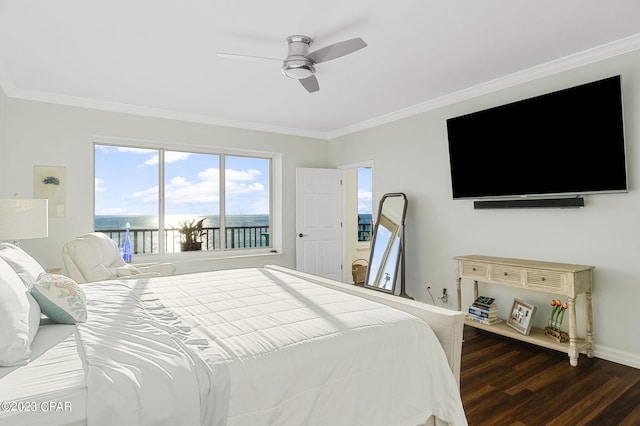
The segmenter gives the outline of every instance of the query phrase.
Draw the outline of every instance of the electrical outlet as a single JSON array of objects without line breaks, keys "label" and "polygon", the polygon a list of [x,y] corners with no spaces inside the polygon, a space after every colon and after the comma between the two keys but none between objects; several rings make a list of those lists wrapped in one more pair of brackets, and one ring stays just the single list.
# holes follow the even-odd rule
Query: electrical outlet
[{"label": "electrical outlet", "polygon": [[448,295],[447,288],[443,288],[442,291],[442,296],[439,297],[443,304],[447,304],[448,302]]}]

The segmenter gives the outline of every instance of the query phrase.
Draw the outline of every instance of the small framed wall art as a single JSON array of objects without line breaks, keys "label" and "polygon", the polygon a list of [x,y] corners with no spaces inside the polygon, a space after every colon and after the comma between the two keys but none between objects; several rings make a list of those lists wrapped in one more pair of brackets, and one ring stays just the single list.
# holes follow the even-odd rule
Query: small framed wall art
[{"label": "small framed wall art", "polygon": [[534,305],[529,304],[519,299],[515,299],[507,322],[508,325],[524,335],[529,335],[532,323],[532,319],[536,309]]},{"label": "small framed wall art", "polygon": [[65,167],[53,166],[34,166],[34,198],[41,199],[48,199],[48,213],[50,218],[57,217],[66,217],[66,171]]}]

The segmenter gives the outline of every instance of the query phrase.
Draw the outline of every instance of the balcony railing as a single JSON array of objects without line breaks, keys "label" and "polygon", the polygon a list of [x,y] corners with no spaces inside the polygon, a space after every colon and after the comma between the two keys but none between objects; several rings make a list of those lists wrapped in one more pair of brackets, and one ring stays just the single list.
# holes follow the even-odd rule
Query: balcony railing
[{"label": "balcony railing", "polygon": [[[270,243],[269,226],[237,226],[235,227],[225,227],[227,249],[235,249],[269,247]],[[159,253],[159,229],[140,229],[130,228],[130,235],[133,254],[142,254]],[[202,251],[220,250],[221,240],[219,227],[202,228],[205,233],[202,237]],[[179,230],[174,228],[164,229],[165,253],[174,253],[182,251],[180,245],[181,240]],[[105,233],[122,248],[125,240],[126,230],[121,229],[107,230],[95,231]]]},{"label": "balcony railing", "polygon": [[372,224],[370,223],[359,223],[358,226],[358,241],[362,242],[365,241],[370,241],[371,237],[371,232]]}]

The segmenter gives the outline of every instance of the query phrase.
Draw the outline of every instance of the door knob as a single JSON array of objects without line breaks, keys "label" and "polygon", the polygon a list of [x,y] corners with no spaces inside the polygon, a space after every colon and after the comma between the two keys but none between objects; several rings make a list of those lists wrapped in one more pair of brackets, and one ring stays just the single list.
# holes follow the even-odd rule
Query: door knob
[{"label": "door knob", "polygon": [[301,238],[308,235],[300,233],[297,235]]}]

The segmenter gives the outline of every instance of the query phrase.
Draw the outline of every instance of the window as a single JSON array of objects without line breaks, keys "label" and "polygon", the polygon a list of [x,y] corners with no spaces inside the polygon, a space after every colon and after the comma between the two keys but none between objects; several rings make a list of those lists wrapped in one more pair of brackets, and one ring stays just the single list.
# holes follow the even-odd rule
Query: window
[{"label": "window", "polygon": [[372,224],[372,167],[358,167],[357,174],[358,196],[358,242],[370,241]]},{"label": "window", "polygon": [[[226,248],[242,248],[253,246],[270,245],[269,221],[270,191],[269,173],[270,161],[266,159],[232,156],[225,156],[225,209],[224,220],[226,235]],[[265,175],[268,179],[259,179]]]},{"label": "window", "polygon": [[225,153],[192,152],[162,149],[153,149],[95,144],[95,230],[106,233],[121,246],[129,223],[134,254],[173,253],[192,250],[213,251],[271,247],[272,211],[272,157],[233,155]]}]

